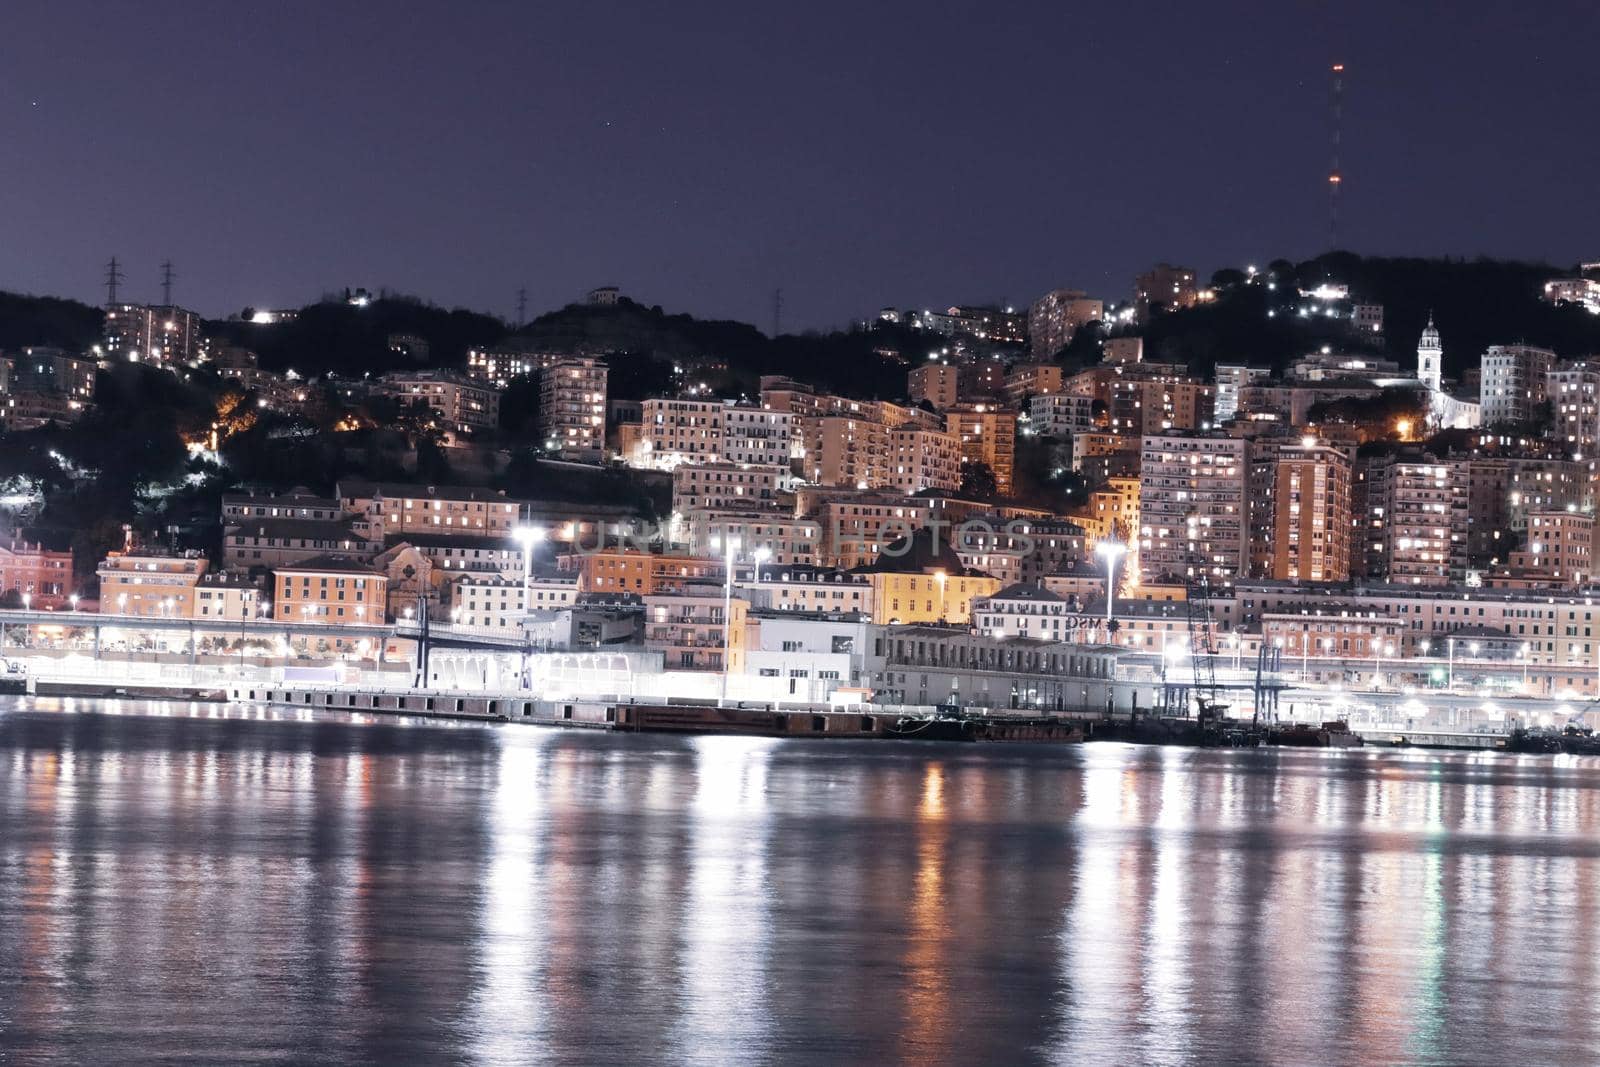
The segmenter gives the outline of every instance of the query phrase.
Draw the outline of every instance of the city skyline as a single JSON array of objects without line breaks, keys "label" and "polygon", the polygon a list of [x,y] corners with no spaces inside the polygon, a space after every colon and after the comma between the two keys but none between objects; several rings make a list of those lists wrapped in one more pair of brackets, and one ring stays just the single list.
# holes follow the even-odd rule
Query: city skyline
[{"label": "city skyline", "polygon": [[[245,27],[201,5],[173,8],[165,21],[73,4],[18,12],[0,126],[18,159],[0,287],[100,302],[103,264],[114,253],[125,264],[125,299],[156,301],[164,261],[176,264],[175,301],[217,318],[251,306],[297,306],[344,286],[386,287],[510,317],[525,285],[531,314],[576,300],[589,285],[616,284],[649,303],[773,327],[773,292],[782,288],[784,329],[840,326],[879,307],[1029,300],[1064,285],[1123,300],[1133,273],[1160,259],[1209,270],[1271,256],[1311,256],[1327,247],[1328,64],[1347,64],[1340,245],[1367,254],[1490,254],[1567,264],[1592,254],[1570,224],[1596,151],[1571,131],[1595,90],[1581,79],[1590,10],[1577,5],[1526,12],[1469,4],[1447,23],[1423,12],[1344,4],[1307,21],[1302,11],[1071,12],[1018,3],[980,13],[815,10],[791,19],[724,8],[665,15],[483,9],[458,14],[446,39],[430,32],[426,5],[395,7],[381,23],[359,14],[288,8],[255,15]],[[183,62],[148,63],[155,45]],[[1513,179],[1488,160],[1520,160]],[[57,76],[60,56],[73,57],[73,78]]]}]

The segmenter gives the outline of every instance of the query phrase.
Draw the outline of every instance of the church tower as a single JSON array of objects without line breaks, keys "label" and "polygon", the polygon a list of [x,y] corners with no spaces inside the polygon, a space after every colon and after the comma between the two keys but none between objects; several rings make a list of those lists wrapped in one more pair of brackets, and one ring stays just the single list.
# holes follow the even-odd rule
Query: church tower
[{"label": "church tower", "polygon": [[1442,381],[1442,348],[1439,335],[1430,312],[1429,320],[1421,335],[1417,351],[1418,357],[1417,377],[1430,392],[1440,392]]}]

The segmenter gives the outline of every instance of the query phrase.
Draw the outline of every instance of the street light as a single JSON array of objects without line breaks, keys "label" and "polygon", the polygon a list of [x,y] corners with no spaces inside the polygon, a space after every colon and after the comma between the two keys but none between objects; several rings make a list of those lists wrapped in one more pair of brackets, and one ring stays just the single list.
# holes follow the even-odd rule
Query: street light
[{"label": "street light", "polygon": [[[723,619],[724,641],[722,657],[722,694],[720,703],[725,704],[727,699],[728,679],[731,661],[731,580],[735,556],[740,544],[739,539],[734,537],[725,537],[720,539],[724,552],[724,608]],[[717,539],[713,539],[713,546],[717,545]]]},{"label": "street light", "polygon": [[545,540],[547,533],[541,526],[519,526],[512,533],[522,549],[524,560],[523,586],[524,612],[524,638],[527,633],[526,619],[532,609],[531,580],[534,547]]},{"label": "street light", "polygon": [[1102,557],[1107,564],[1106,605],[1106,626],[1107,644],[1113,643],[1112,629],[1115,588],[1115,574],[1117,561],[1127,552],[1126,544],[1110,540],[1101,540],[1096,547],[1096,554]]},{"label": "street light", "polygon": [[22,599],[24,610],[28,610],[31,605],[31,593],[25,593],[22,594]]},{"label": "street light", "polygon": [[942,624],[947,620],[946,603],[946,591],[947,575],[945,571],[941,569],[935,571],[934,575],[939,591],[939,620]]},{"label": "street light", "polygon": [[768,547],[764,546],[757,549],[753,554],[753,558],[755,562],[755,585],[761,585],[761,565],[767,561],[772,557],[772,552]]},{"label": "street light", "polygon": [[80,599],[79,594],[74,593],[69,596],[70,607],[72,611],[76,612],[79,599]]}]

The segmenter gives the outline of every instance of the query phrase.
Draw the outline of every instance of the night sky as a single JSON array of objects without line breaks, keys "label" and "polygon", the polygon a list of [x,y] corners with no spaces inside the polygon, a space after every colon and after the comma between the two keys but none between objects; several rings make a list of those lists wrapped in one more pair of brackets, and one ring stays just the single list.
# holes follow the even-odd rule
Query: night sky
[{"label": "night sky", "polygon": [[509,316],[525,283],[531,315],[610,283],[648,304],[771,325],[773,289],[784,289],[785,328],[842,325],[882,307],[1029,299],[1066,284],[1122,300],[1135,272],[1162,258],[1209,270],[1325,250],[1329,62],[1347,63],[1343,247],[1368,254],[1490,254],[1568,262],[1600,257],[1599,4],[1586,0],[1534,3],[1151,4],[719,3],[29,3],[7,3],[0,29],[0,288],[102,301],[103,262],[117,253],[128,275],[124,298],[157,300],[162,259],[176,262],[178,301],[218,317],[245,307],[299,305],[342,286],[383,286]]}]

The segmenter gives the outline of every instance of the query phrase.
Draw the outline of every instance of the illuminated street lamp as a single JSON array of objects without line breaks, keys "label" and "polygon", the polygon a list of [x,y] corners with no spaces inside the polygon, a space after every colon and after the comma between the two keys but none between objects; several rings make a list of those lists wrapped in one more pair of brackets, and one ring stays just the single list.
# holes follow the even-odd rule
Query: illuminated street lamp
[{"label": "illuminated street lamp", "polygon": [[519,526],[513,532],[514,537],[521,547],[524,555],[524,586],[525,604],[531,580],[531,572],[534,547],[545,540],[547,533],[541,526]]},{"label": "illuminated street lamp", "polygon": [[22,594],[22,599],[24,610],[28,610],[31,606],[31,593],[26,592]]},{"label": "illuminated street lamp", "polygon": [[719,542],[724,551],[724,596],[722,670],[722,693],[720,703],[726,704],[731,658],[731,581],[735,558],[740,542],[736,537],[723,537],[712,541],[713,547],[717,547]]},{"label": "illuminated street lamp", "polygon": [[79,594],[74,593],[69,596],[70,607],[72,611],[76,612],[79,599],[80,599]]},{"label": "illuminated street lamp", "polygon": [[768,561],[772,556],[771,550],[768,547],[764,546],[757,549],[753,554],[753,558],[755,562],[755,584],[761,585],[761,565]]},{"label": "illuminated street lamp", "polygon": [[1119,542],[1108,540],[1101,540],[1096,547],[1095,552],[1106,561],[1107,569],[1106,600],[1106,632],[1108,645],[1113,643],[1112,629],[1115,588],[1115,576],[1117,561],[1127,552],[1127,546]]}]

